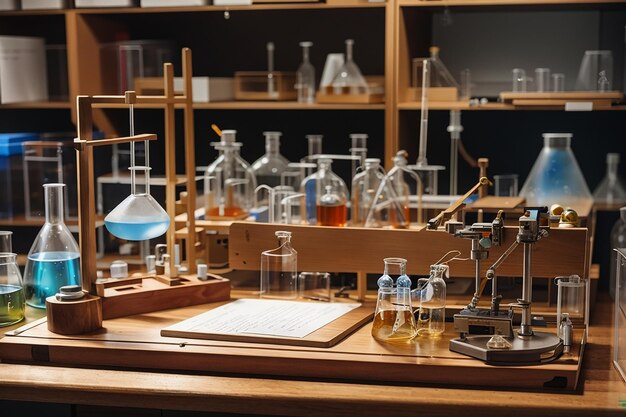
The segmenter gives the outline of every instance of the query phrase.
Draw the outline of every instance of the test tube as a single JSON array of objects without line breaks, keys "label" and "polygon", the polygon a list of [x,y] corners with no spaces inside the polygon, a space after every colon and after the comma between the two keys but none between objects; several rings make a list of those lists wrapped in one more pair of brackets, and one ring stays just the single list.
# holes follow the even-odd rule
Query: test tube
[{"label": "test tube", "polygon": [[535,68],[536,90],[538,92],[546,92],[550,91],[550,68]]},{"label": "test tube", "polygon": [[520,68],[514,68],[512,71],[513,75],[513,79],[512,90],[514,92],[527,92],[527,80],[525,70]]},{"label": "test tube", "polygon": [[469,100],[471,97],[471,76],[470,69],[465,68],[461,71],[460,100]]},{"label": "test tube", "polygon": [[552,74],[552,91],[555,92],[561,92],[565,91],[565,75],[562,73],[556,73]]}]

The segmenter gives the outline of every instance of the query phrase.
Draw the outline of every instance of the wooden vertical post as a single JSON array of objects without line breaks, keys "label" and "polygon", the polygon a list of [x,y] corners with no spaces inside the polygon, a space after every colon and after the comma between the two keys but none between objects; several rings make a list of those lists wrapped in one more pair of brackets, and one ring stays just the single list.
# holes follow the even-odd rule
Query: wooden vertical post
[{"label": "wooden vertical post", "polygon": [[169,262],[170,277],[176,277],[177,273],[175,265],[175,235],[176,229],[174,216],[175,212],[176,192],[176,148],[175,121],[174,88],[173,65],[167,62],[164,66],[164,84],[165,106],[165,142],[166,202],[166,209],[171,218],[166,237],[167,245],[167,251],[170,255]]},{"label": "wooden vertical post", "polygon": [[360,301],[364,301],[365,299],[366,294],[367,290],[367,273],[364,271],[358,271],[357,274],[357,299]]},{"label": "wooden vertical post", "polygon": [[[188,274],[196,274],[196,246],[195,214],[196,204],[195,143],[194,120],[192,86],[192,61],[191,50],[188,48],[183,48],[183,71],[182,71],[184,87],[183,93],[185,98],[184,113],[185,147],[185,167],[187,186],[187,224],[186,254]],[[207,258],[209,249],[207,244]]]}]

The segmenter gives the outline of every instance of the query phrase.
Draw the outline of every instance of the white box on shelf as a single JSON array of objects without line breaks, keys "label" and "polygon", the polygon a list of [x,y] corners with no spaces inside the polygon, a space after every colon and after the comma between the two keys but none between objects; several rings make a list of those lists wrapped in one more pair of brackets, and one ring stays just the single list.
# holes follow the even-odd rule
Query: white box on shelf
[{"label": "white box on shelf", "polygon": [[213,5],[250,5],[252,4],[252,0],[213,0]]},{"label": "white box on shelf", "polygon": [[45,47],[44,38],[28,37],[0,36],[0,103],[11,103],[33,101],[48,101]]},{"label": "white box on shelf", "polygon": [[135,6],[139,3],[134,0],[75,0],[75,7],[79,8],[102,7],[131,7]]},{"label": "white box on shelf", "polygon": [[0,10],[4,11],[5,10],[14,10],[18,9],[18,1],[16,0],[0,0]]},{"label": "white box on shelf", "polygon": [[210,4],[210,0],[141,0],[141,7],[171,7],[194,6],[201,6]]},{"label": "white box on shelf", "polygon": [[22,9],[26,10],[47,9],[63,9],[68,8],[68,0],[22,0]]},{"label": "white box on shelf", "polygon": [[[193,102],[206,102],[229,101],[235,99],[234,90],[234,79],[227,77],[192,77],[192,88]],[[181,77],[176,77],[174,81],[174,90],[181,93],[183,89],[183,81]]]}]

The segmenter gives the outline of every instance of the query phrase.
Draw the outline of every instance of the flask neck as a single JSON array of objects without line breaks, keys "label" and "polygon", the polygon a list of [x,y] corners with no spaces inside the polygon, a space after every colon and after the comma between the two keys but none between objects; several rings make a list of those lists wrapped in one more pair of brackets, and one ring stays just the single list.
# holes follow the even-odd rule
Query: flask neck
[{"label": "flask neck", "polygon": [[64,184],[44,184],[45,204],[45,219],[46,223],[56,224],[64,222],[63,199],[63,194]]},{"label": "flask neck", "polygon": [[265,145],[266,153],[270,155],[274,155],[274,156],[279,154],[280,146],[280,142],[279,137],[273,136],[267,136]]},{"label": "flask neck", "polygon": [[307,135],[308,143],[308,154],[309,156],[314,155],[318,155],[322,153],[322,136],[320,135]]},{"label": "flask neck", "polygon": [[384,258],[384,275],[400,275],[398,276],[406,275],[406,266],[407,260],[400,258]]},{"label": "flask neck", "polygon": [[302,57],[303,63],[310,63],[309,54],[309,47],[307,46],[303,46],[302,49]]},{"label": "flask neck", "polygon": [[352,62],[353,60],[353,47],[354,41],[350,39],[349,39],[347,40],[346,41],[346,61],[348,62]]},{"label": "flask neck", "polygon": [[609,160],[607,162],[607,166],[606,175],[609,179],[610,180],[615,181],[617,178],[618,169],[619,161]]},{"label": "flask neck", "polygon": [[445,273],[447,269],[447,266],[439,264],[435,265],[431,265],[430,269],[430,273],[431,277],[436,278],[444,278]]}]

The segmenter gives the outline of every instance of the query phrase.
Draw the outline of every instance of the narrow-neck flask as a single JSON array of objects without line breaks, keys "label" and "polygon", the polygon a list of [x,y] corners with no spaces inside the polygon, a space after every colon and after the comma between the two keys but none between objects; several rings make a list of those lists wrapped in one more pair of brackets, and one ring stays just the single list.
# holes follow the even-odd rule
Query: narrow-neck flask
[{"label": "narrow-neck flask", "polygon": [[[411,303],[411,280],[406,274],[406,260],[402,258],[384,258],[384,274],[377,280],[378,287],[377,304],[372,329],[372,336],[379,341],[388,342],[408,342],[417,335],[417,329]],[[396,277],[394,288],[394,277]]]},{"label": "narrow-neck flask", "polygon": [[302,48],[302,61],[296,73],[296,86],[298,102],[305,103],[314,103],[315,99],[315,70],[309,59],[309,49],[313,44],[312,42],[306,41],[299,44]]},{"label": "narrow-neck flask", "polygon": [[45,223],[36,238],[29,252],[24,275],[24,284],[26,303],[34,308],[45,308],[45,298],[56,294],[60,287],[68,285],[81,285],[80,267],[79,258],[80,258],[78,245],[64,222],[63,203],[63,190],[64,184],[44,184],[45,206]]},{"label": "narrow-neck flask", "polygon": [[564,207],[569,207],[577,211],[579,215],[586,216],[590,211],[593,202],[593,198],[588,188],[581,170],[571,149],[571,140],[573,135],[568,133],[543,133],[544,145],[527,178],[521,190],[519,195],[525,197],[527,206],[550,206],[554,204],[558,204]]},{"label": "narrow-neck flask", "polygon": [[[300,191],[303,195],[304,216],[305,222],[312,225],[343,226],[347,221],[347,208],[346,204],[349,198],[349,193],[347,187],[341,178],[336,175],[332,170],[332,159],[320,158],[318,161],[318,170],[312,174],[308,176],[301,182]],[[321,207],[320,200],[324,195],[324,207]],[[330,204],[333,200],[337,205]],[[317,217],[322,213],[322,217]]]},{"label": "narrow-neck flask", "polygon": [[285,157],[280,154],[280,140],[282,133],[280,132],[267,131],[263,133],[265,137],[265,154],[260,158],[255,161],[252,165],[252,169],[256,177],[256,181],[258,185],[265,184],[271,187],[275,187],[281,185],[281,174],[287,170],[289,162]]},{"label": "narrow-neck flask", "polygon": [[354,40],[350,39],[345,40],[346,48],[346,58],[344,63],[337,73],[332,82],[332,86],[335,94],[364,94],[368,92],[368,88],[367,83],[359,68],[353,59],[353,50]]},{"label": "narrow-neck flask", "polygon": [[246,218],[254,204],[254,191],[256,187],[256,178],[251,166],[239,155],[242,144],[235,141],[236,137],[236,130],[223,130],[220,142],[210,143],[219,153],[218,158],[206,168],[204,180],[206,207],[206,217],[210,219],[235,218]]},{"label": "narrow-neck flask", "polygon": [[594,203],[598,206],[609,208],[626,204],[626,188],[618,174],[618,170],[620,159],[620,153],[608,153],[606,159],[606,173],[604,177],[593,193]]},{"label": "narrow-neck flask", "polygon": [[25,302],[22,278],[16,260],[17,255],[14,253],[0,252],[0,327],[8,326],[16,323],[24,319],[25,307]]},{"label": "narrow-neck flask", "polygon": [[370,209],[376,203],[375,196],[384,178],[384,174],[380,165],[380,160],[376,158],[367,158],[365,161],[364,170],[356,174],[352,182],[352,193],[351,224],[354,226],[364,226]]},{"label": "narrow-neck flask", "polygon": [[275,234],[278,240],[278,247],[274,249],[262,252],[261,257],[261,267],[260,296],[263,298],[276,298],[293,299],[297,298],[297,252],[291,245],[291,232],[285,231],[276,231]]},{"label": "narrow-neck flask", "polygon": [[418,334],[421,336],[434,337],[439,337],[445,332],[446,283],[445,285],[444,277],[448,269],[447,265],[435,264],[437,265],[431,265],[429,278],[418,280],[418,289],[420,296],[420,304],[418,320]]},{"label": "narrow-neck flask", "polygon": [[[610,258],[610,276],[609,291],[612,298],[615,298],[615,291],[617,275],[617,262],[619,257],[615,250],[619,248],[626,248],[626,207],[622,207],[620,210],[620,216],[612,228],[610,238],[610,249],[611,253]],[[623,283],[619,285],[623,287]]]}]

